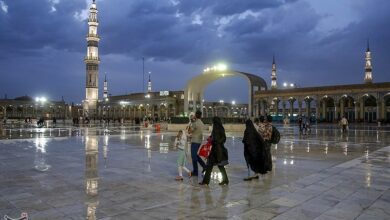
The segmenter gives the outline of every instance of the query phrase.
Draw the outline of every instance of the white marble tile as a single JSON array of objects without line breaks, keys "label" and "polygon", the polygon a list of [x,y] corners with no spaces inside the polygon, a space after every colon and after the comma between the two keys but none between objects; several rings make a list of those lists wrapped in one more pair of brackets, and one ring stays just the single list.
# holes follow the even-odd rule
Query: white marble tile
[{"label": "white marble tile", "polygon": [[[238,219],[319,219],[360,218],[375,216],[386,219],[389,215],[388,210],[390,198],[389,187],[389,167],[388,154],[390,148],[380,148],[390,144],[390,137],[384,137],[380,144],[370,132],[353,134],[347,142],[349,150],[347,156],[340,148],[337,137],[323,129],[323,134],[304,139],[293,136],[289,137],[294,146],[291,150],[291,143],[280,143],[277,148],[272,150],[275,160],[273,171],[257,180],[245,182],[241,179],[247,175],[240,134],[235,134],[235,140],[228,136],[226,146],[229,150],[230,163],[227,170],[230,181],[229,186],[222,187],[218,186],[218,169],[214,168],[213,179],[208,187],[198,187],[202,177],[187,179],[180,183],[173,180],[177,172],[176,161],[178,152],[170,148],[167,153],[160,153],[159,142],[173,142],[174,133],[165,132],[155,133],[148,131],[137,131],[125,137],[121,135],[121,127],[112,127],[108,143],[108,157],[104,158],[102,150],[105,136],[98,136],[97,157],[95,164],[96,196],[91,196],[86,192],[86,183],[91,173],[87,174],[85,136],[70,137],[65,139],[49,138],[46,147],[47,152],[46,161],[51,167],[47,172],[39,172],[34,169],[35,153],[34,140],[0,141],[0,212],[19,214],[23,210],[42,218],[62,219],[85,219],[88,204],[95,205],[97,219],[196,219],[225,218]],[[146,134],[150,140],[150,149],[145,147]],[[369,160],[365,159],[365,151],[369,147]],[[368,139],[363,145],[360,140],[361,135]],[[327,154],[323,150],[325,143],[329,143]],[[308,142],[311,148],[309,153],[306,149]],[[89,128],[98,133],[100,128]],[[191,163],[186,166],[191,168]]]}]

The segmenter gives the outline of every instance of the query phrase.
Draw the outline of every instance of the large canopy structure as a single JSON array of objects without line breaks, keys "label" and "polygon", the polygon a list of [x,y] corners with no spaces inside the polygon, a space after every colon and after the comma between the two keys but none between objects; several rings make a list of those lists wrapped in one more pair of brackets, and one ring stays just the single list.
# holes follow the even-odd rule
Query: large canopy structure
[{"label": "large canopy structure", "polygon": [[188,113],[202,108],[203,104],[204,96],[204,89],[212,82],[222,78],[238,76],[243,77],[247,80],[248,84],[248,115],[252,116],[255,111],[253,105],[252,106],[254,93],[257,91],[267,90],[267,85],[264,79],[260,77],[253,74],[238,71],[226,70],[219,69],[216,67],[210,69],[206,69],[203,73],[195,77],[188,82],[185,88],[184,93],[184,112]]}]

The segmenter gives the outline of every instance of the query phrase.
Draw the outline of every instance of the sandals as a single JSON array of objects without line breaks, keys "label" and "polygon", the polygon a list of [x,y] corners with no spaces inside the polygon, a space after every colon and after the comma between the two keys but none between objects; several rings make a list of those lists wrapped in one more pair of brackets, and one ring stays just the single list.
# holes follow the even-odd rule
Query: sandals
[{"label": "sandals", "polygon": [[221,186],[230,184],[229,183],[229,181],[223,181],[218,184]]},{"label": "sandals", "polygon": [[181,176],[176,176],[175,179],[177,181],[183,181],[183,177]]},{"label": "sandals", "polygon": [[257,175],[253,176],[247,177],[242,180],[246,181],[251,181],[253,179],[259,179],[259,177],[260,176]]}]

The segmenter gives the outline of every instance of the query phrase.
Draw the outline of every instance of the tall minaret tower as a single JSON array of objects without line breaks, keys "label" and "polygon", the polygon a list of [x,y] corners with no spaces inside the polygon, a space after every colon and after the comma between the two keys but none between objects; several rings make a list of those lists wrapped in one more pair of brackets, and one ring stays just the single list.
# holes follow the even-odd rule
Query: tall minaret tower
[{"label": "tall minaret tower", "polygon": [[367,49],[365,53],[365,75],[364,82],[367,83],[372,83],[372,69],[371,58],[371,54],[369,46],[369,41],[367,41]]},{"label": "tall minaret tower", "polygon": [[152,87],[151,76],[151,72],[149,72],[148,88],[148,92],[152,92]]},{"label": "tall minaret tower", "polygon": [[87,38],[87,54],[84,60],[86,67],[86,97],[83,104],[84,116],[91,116],[95,115],[97,107],[98,95],[98,69],[100,61],[98,53],[98,43],[100,39],[97,33],[98,22],[97,15],[97,10],[95,0],[93,0],[89,12],[88,24],[89,28]]},{"label": "tall minaret tower", "polygon": [[272,70],[271,77],[271,89],[277,89],[277,84],[276,69],[275,56],[273,56]]},{"label": "tall minaret tower", "polygon": [[105,78],[103,88],[103,99],[104,101],[108,101],[108,85],[106,76],[105,74]]}]

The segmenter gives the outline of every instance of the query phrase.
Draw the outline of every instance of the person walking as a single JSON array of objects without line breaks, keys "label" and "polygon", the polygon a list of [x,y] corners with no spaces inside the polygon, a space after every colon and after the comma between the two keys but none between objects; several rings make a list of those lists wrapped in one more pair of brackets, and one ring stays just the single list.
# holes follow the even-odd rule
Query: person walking
[{"label": "person walking", "polygon": [[348,121],[344,115],[343,118],[341,120],[342,132],[345,133],[347,131]]},{"label": "person walking", "polygon": [[[248,177],[243,179],[245,181],[249,181],[253,179],[258,179],[260,174],[265,174],[268,172],[265,168],[265,144],[263,139],[250,119],[246,120],[246,128],[244,134],[243,140],[242,141],[244,145],[244,155],[248,169]],[[253,176],[250,176],[249,168],[255,173]]]},{"label": "person walking", "polygon": [[55,118],[57,117],[53,117],[52,120],[53,126],[56,126],[57,119]]},{"label": "person walking", "polygon": [[201,166],[202,166],[203,170],[205,169],[205,163],[201,160],[197,154],[198,151],[200,146],[203,139],[203,129],[204,125],[202,121],[201,120],[202,112],[198,110],[195,114],[195,118],[193,118],[191,124],[190,124],[191,144],[191,156],[193,168],[192,173],[193,176],[198,176],[198,161]]},{"label": "person walking", "polygon": [[298,120],[299,128],[300,135],[302,135],[303,131],[303,120],[301,115]]},{"label": "person walking", "polygon": [[272,162],[271,147],[272,129],[272,116],[268,115],[264,123],[262,123],[259,127],[259,132],[264,141],[265,145],[265,167],[266,171],[271,171],[272,169]]},{"label": "person walking", "polygon": [[187,142],[187,138],[185,132],[186,131],[180,130],[177,135],[175,141],[175,147],[177,147],[178,151],[177,166],[178,164],[178,176],[174,179],[181,182],[183,179],[183,170],[187,172],[189,177],[193,176],[192,175],[191,171],[185,166],[186,162],[186,154],[187,150],[186,148]]},{"label": "person walking", "polygon": [[205,174],[203,180],[199,185],[208,185],[210,181],[211,173],[214,166],[218,166],[219,169],[222,175],[222,182],[219,183],[219,185],[228,185],[229,181],[224,166],[228,164],[228,152],[224,145],[226,141],[226,137],[225,130],[219,117],[213,117],[213,128],[211,134],[212,142],[212,146],[210,154],[207,162]]}]

